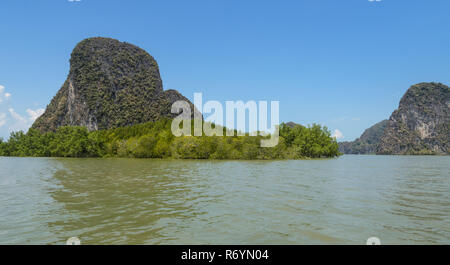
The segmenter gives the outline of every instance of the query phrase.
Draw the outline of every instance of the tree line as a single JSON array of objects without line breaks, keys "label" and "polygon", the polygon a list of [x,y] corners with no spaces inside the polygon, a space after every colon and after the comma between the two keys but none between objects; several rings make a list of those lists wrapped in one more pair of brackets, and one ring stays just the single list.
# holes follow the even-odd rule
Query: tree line
[{"label": "tree line", "polygon": [[107,130],[102,130],[89,132],[85,127],[71,126],[60,127],[54,132],[42,133],[32,128],[26,133],[22,131],[12,133],[7,141],[0,138],[0,156],[33,157],[115,157],[138,158],[164,158],[187,159],[240,159],[244,160],[326,158],[340,156],[336,139],[331,136],[331,132],[325,127],[315,124],[307,127],[299,125],[289,126],[283,123],[279,126],[280,133],[279,144],[271,148],[260,148],[260,142],[263,136],[211,136],[190,136],[174,137],[171,131],[171,119],[163,119],[158,121]]}]

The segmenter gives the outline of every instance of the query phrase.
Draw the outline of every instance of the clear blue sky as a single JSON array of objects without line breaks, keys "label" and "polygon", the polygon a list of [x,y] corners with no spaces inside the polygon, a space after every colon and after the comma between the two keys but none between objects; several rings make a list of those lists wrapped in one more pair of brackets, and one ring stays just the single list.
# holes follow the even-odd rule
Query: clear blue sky
[{"label": "clear blue sky", "polygon": [[142,47],[155,57],[159,64],[165,89],[176,89],[192,100],[194,92],[203,92],[205,100],[280,100],[280,121],[293,121],[303,124],[320,123],[341,131],[345,140],[352,140],[373,124],[389,117],[408,87],[418,82],[435,81],[450,84],[450,0],[384,0],[377,2],[362,0],[233,1],[229,0],[154,1],[132,0],[82,0],[76,3],[65,0],[1,0],[0,5],[0,93],[0,137],[6,137],[10,131],[25,128],[30,125],[36,111],[45,107],[67,78],[71,50],[78,42],[87,37],[100,36],[116,38]]}]

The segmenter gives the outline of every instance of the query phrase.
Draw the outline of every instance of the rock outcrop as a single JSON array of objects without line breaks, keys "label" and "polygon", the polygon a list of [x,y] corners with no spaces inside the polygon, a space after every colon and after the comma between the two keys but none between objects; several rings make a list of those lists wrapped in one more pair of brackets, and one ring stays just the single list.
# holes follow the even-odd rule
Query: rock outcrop
[{"label": "rock outcrop", "polygon": [[109,129],[157,120],[164,117],[172,118],[177,115],[171,113],[172,103],[178,100],[185,100],[191,105],[191,109],[195,110],[191,102],[175,90],[164,91],[157,63],[153,57],[141,48],[130,44],[107,38],[89,38],[79,43],[72,52],[70,63],[70,71],[66,81],[47,107],[45,113],[35,121],[32,127],[42,132],[55,131],[58,127],[67,125],[76,126],[84,126],[91,130]]},{"label": "rock outcrop", "polygon": [[440,83],[422,83],[411,86],[401,100],[398,109],[393,112],[377,147],[377,154],[450,154],[450,88]]},{"label": "rock outcrop", "polygon": [[341,152],[345,154],[371,154],[369,153],[402,155],[413,154],[438,154],[436,155],[450,154],[450,91],[449,87],[440,83],[420,83],[410,87],[401,100],[398,109],[393,112],[389,120],[383,121],[366,130],[361,137],[352,142],[343,142],[339,143]]}]

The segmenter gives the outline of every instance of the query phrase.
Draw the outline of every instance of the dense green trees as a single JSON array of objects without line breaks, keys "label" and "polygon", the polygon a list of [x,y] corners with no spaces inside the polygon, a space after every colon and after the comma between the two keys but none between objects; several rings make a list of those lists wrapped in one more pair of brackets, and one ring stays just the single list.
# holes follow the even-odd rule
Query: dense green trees
[{"label": "dense green trees", "polygon": [[280,137],[279,144],[272,148],[263,148],[259,146],[262,136],[252,137],[248,136],[222,137],[217,136],[211,137],[204,136],[198,137],[187,136],[181,137],[174,137],[171,132],[171,119],[164,119],[159,121],[107,130],[89,132],[83,127],[59,127],[55,132],[41,133],[31,128],[27,133],[21,132],[13,132],[8,141],[0,140],[0,156],[66,157],[119,157],[152,158],[203,159],[292,159],[334,157],[339,155],[338,145],[328,129],[316,124],[306,127],[300,125],[290,126],[280,124]]}]

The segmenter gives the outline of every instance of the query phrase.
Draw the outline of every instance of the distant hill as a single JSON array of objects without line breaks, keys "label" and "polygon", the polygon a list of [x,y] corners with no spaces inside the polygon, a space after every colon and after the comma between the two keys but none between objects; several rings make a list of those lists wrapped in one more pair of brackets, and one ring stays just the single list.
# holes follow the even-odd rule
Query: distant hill
[{"label": "distant hill", "polygon": [[339,143],[340,148],[340,152],[347,154],[367,154],[371,153],[386,154],[450,154],[450,90],[448,86],[440,83],[420,83],[410,87],[400,101],[399,108],[393,112],[389,120],[383,121],[366,130],[361,137],[352,142],[345,142]]},{"label": "distant hill", "polygon": [[292,122],[288,122],[284,124],[290,128],[294,128],[296,125],[300,125],[299,124]]},{"label": "distant hill", "polygon": [[47,107],[45,113],[35,121],[32,127],[42,132],[55,131],[58,127],[67,125],[87,127],[90,131],[94,130],[107,129],[132,125],[157,120],[163,117],[176,117],[170,112],[172,103],[178,100],[189,101],[175,90],[164,91],[157,63],[153,57],[145,51],[134,45],[107,38],[90,38],[82,41],[75,47],[71,55],[70,64],[70,71],[65,82]]},{"label": "distant hill", "polygon": [[378,145],[386,127],[389,120],[384,120],[380,122],[365,130],[361,137],[351,142],[343,142],[339,143],[339,152],[346,154],[374,154],[376,151]]}]

